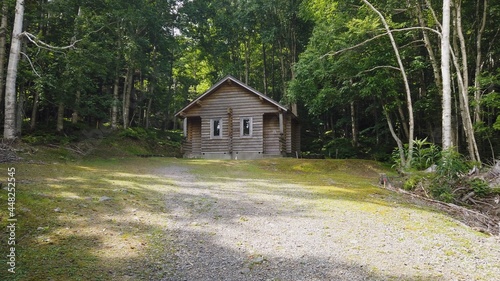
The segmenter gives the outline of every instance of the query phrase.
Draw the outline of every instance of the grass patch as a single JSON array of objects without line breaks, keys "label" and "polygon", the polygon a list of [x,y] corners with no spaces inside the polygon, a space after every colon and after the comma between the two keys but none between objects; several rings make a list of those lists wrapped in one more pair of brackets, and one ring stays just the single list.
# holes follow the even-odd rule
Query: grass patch
[{"label": "grass patch", "polygon": [[[95,159],[88,161],[40,164],[15,163],[17,188],[16,199],[17,217],[18,221],[16,246],[17,256],[16,273],[13,280],[137,280],[153,278],[157,272],[154,266],[145,265],[145,259],[155,251],[154,245],[160,241],[163,248],[162,254],[168,253],[169,241],[165,235],[165,209],[163,198],[170,190],[168,180],[150,173],[151,169],[158,166],[158,160],[152,159],[135,158],[119,161]],[[1,212],[0,227],[5,230],[6,222],[5,212]],[[0,200],[6,202],[7,191],[0,190]],[[1,232],[0,241],[6,241],[6,232]],[[0,264],[7,264],[3,254],[0,258]],[[0,169],[6,171],[7,166],[2,164]],[[170,264],[167,260],[161,264]]]}]

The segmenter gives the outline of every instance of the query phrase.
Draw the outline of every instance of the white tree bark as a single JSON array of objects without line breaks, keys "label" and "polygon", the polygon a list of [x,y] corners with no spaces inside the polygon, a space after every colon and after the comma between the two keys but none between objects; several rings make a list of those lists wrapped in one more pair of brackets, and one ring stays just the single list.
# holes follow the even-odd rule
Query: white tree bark
[{"label": "white tree bark", "polygon": [[443,150],[451,149],[453,145],[452,140],[451,110],[452,101],[451,96],[451,86],[450,63],[450,5],[450,0],[443,0],[442,34],[441,45],[441,70],[443,86],[442,101],[442,142]]},{"label": "white tree bark", "polygon": [[16,135],[16,84],[18,65],[20,57],[21,45],[21,39],[23,26],[24,10],[24,0],[16,0],[16,10],[15,14],[10,53],[6,79],[5,98],[5,108],[4,131],[4,138],[8,140],[15,139]]}]

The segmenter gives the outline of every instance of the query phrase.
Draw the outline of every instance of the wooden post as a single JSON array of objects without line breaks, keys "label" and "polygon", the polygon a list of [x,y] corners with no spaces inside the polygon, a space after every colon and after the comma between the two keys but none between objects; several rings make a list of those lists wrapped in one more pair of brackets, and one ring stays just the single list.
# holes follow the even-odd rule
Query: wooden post
[{"label": "wooden post", "polygon": [[232,154],[233,152],[233,112],[232,108],[228,108],[227,110],[228,118],[228,135],[229,139],[228,144],[228,150],[229,154]]},{"label": "wooden post", "polygon": [[183,120],[183,132],[184,138],[187,138],[187,125],[188,117],[185,117]]},{"label": "wooden post", "polygon": [[279,114],[279,124],[280,134],[283,134],[284,132],[283,114],[281,111]]}]

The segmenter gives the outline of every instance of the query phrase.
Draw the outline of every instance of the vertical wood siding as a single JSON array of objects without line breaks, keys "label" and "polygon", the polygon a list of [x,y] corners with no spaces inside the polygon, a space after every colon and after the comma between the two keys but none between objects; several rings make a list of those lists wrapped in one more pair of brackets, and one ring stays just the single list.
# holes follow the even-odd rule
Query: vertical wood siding
[{"label": "vertical wood siding", "polygon": [[263,140],[264,148],[264,154],[275,155],[280,155],[280,134],[279,119],[276,114],[269,114],[264,116],[264,142]]},{"label": "vertical wood siding", "polygon": [[187,135],[186,142],[183,147],[186,154],[199,155],[201,154],[201,119],[196,117],[191,117],[193,118],[188,118],[187,125]]}]

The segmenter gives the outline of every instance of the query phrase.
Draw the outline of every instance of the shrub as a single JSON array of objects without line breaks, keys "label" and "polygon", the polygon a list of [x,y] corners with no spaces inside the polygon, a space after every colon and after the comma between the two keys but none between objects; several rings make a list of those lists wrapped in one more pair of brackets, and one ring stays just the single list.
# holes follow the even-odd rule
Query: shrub
[{"label": "shrub", "polygon": [[410,191],[414,190],[417,188],[418,184],[422,182],[423,178],[422,176],[418,175],[411,175],[403,184],[403,189]]},{"label": "shrub", "polygon": [[411,167],[419,170],[423,170],[429,167],[437,162],[441,158],[441,153],[439,147],[434,144],[427,141],[427,138],[421,140],[416,139],[414,142],[414,147],[413,151]]},{"label": "shrub", "polygon": [[436,173],[438,177],[442,177],[456,180],[467,171],[470,167],[463,156],[454,149],[449,149],[441,152],[441,159],[437,162]]},{"label": "shrub", "polygon": [[128,128],[124,130],[122,130],[119,134],[120,137],[125,138],[130,138],[138,140],[143,140],[147,139],[148,135],[148,134],[145,129],[140,127],[135,127],[137,128]]},{"label": "shrub", "polygon": [[468,183],[471,190],[474,191],[474,192],[476,196],[483,197],[488,195],[491,193],[491,189],[487,183],[484,180],[477,178],[473,179],[468,181]]},{"label": "shrub", "polygon": [[453,183],[443,179],[444,178],[436,178],[431,184],[429,187],[430,192],[432,197],[439,200],[445,202],[451,203],[455,198],[453,191]]}]

